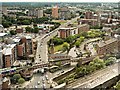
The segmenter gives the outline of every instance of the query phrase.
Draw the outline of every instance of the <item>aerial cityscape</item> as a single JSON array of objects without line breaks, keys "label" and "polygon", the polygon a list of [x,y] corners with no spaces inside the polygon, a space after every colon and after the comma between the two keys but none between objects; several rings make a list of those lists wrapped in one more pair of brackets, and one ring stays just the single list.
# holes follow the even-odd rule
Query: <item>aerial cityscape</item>
[{"label": "aerial cityscape", "polygon": [[67,2],[4,2],[4,1],[0,3],[1,6],[0,11],[0,90],[28,90],[32,88],[40,90],[61,90],[95,90],[120,90],[120,28],[120,2]]}]

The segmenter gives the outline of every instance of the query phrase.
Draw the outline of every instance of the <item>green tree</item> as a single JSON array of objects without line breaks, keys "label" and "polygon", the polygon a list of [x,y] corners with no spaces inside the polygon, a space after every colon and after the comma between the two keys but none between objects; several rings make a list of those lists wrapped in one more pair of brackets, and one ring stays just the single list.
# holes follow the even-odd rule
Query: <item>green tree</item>
[{"label": "green tree", "polygon": [[16,35],[17,34],[16,31],[12,30],[10,30],[10,34],[12,35]]},{"label": "green tree", "polygon": [[80,41],[76,41],[75,44],[75,45],[78,49],[80,45]]},{"label": "green tree", "polygon": [[15,74],[12,79],[13,79],[14,83],[17,83],[18,81],[21,77],[21,75],[19,74]]},{"label": "green tree", "polygon": [[33,32],[33,29],[31,27],[27,27],[25,28],[26,32]]},{"label": "green tree", "polygon": [[33,30],[34,33],[38,33],[39,31],[38,27],[35,27]]},{"label": "green tree", "polygon": [[63,46],[63,51],[67,51],[68,54],[69,47],[68,43],[64,43]]},{"label": "green tree", "polygon": [[22,23],[22,25],[30,25],[31,24],[30,20],[24,20],[20,23]]},{"label": "green tree", "polygon": [[26,81],[22,78],[20,78],[18,81],[19,84],[22,84]]}]

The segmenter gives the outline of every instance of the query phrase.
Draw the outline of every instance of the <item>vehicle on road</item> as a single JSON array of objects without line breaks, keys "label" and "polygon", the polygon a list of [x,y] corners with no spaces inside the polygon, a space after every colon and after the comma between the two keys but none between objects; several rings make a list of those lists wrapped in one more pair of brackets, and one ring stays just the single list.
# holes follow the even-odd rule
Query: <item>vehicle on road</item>
[{"label": "vehicle on road", "polygon": [[60,72],[63,73],[64,73],[64,71]]},{"label": "vehicle on road", "polygon": [[48,80],[48,75],[45,75],[46,80]]},{"label": "vehicle on road", "polygon": [[37,83],[39,86],[40,82],[40,81],[38,81]]}]

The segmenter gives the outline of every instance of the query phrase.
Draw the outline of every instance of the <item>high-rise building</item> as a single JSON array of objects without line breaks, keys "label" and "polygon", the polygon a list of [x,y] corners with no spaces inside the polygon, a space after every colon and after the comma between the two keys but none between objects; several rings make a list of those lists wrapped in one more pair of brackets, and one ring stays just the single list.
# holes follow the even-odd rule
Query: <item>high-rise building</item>
[{"label": "high-rise building", "polygon": [[43,17],[43,10],[39,9],[31,9],[30,11],[29,9],[28,16],[31,16],[39,18]]},{"label": "high-rise building", "polygon": [[60,11],[59,15],[60,19],[65,19],[63,20],[71,19],[71,13],[69,9],[67,8],[69,7],[63,7],[59,9],[61,10]]},{"label": "high-rise building", "polygon": [[93,17],[93,12],[89,11],[85,12],[85,18],[88,19],[92,19]]},{"label": "high-rise building", "polygon": [[2,7],[2,13],[5,15],[9,14],[7,12],[7,7]]},{"label": "high-rise building", "polygon": [[56,6],[52,8],[52,17],[54,18],[58,18],[58,14],[59,16],[58,11],[58,6]]}]

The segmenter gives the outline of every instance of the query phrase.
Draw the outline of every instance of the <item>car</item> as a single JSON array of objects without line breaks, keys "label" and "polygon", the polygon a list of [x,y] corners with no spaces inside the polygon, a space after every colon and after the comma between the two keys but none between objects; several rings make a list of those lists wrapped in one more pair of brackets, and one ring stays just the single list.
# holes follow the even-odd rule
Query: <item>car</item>
[{"label": "car", "polygon": [[48,85],[50,82],[51,81],[47,81]]},{"label": "car", "polygon": [[37,88],[37,86],[34,87]]},{"label": "car", "polygon": [[47,87],[45,86],[47,85],[43,84],[43,88]]},{"label": "car", "polygon": [[40,82],[40,81],[38,81],[37,83],[39,86]]},{"label": "car", "polygon": [[63,73],[64,73],[64,71],[60,72]]},{"label": "car", "polygon": [[48,79],[48,75],[45,75],[46,79],[47,81]]},{"label": "car", "polygon": [[45,79],[43,77],[42,80],[43,84],[45,81]]}]

